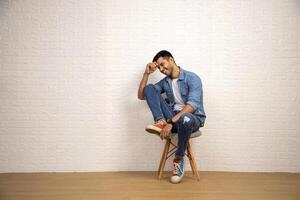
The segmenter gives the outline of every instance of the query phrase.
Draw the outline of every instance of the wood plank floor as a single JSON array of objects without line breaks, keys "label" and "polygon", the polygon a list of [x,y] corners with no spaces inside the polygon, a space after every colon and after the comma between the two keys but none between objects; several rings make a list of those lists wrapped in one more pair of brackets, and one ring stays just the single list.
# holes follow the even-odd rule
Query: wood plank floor
[{"label": "wood plank floor", "polygon": [[186,171],[185,177],[180,184],[173,184],[169,182],[169,178],[170,172],[165,172],[161,181],[157,181],[156,172],[109,172],[77,173],[4,173],[0,174],[0,200],[16,200],[20,199],[37,200],[49,199],[53,200],[66,199],[74,200],[81,199],[81,200],[94,199],[100,200],[111,199],[141,200],[146,199],[152,200],[159,199],[170,199],[175,200],[190,199],[197,200],[201,199],[210,200],[236,200],[257,200],[261,199],[266,200],[300,200],[300,173],[252,173],[230,172],[206,172],[200,171],[201,178],[199,182],[193,177],[191,171]]}]

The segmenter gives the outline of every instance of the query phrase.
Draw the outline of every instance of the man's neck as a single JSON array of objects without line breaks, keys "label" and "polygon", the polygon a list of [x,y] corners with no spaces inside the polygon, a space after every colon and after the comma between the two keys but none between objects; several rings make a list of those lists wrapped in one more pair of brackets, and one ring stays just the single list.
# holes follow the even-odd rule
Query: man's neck
[{"label": "man's neck", "polygon": [[171,77],[173,79],[174,79],[179,77],[180,71],[179,67],[176,65],[175,66],[173,69],[173,71]]}]

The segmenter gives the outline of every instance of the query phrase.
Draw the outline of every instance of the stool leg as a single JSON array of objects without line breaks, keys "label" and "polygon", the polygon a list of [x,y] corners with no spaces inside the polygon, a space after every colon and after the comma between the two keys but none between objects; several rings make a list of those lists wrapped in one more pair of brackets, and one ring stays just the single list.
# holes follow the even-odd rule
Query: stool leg
[{"label": "stool leg", "polygon": [[189,159],[190,163],[194,176],[195,174],[198,181],[200,180],[200,179],[196,163],[194,157],[194,153],[193,155],[192,149],[190,143],[191,142],[188,142],[187,149],[189,156],[190,154]]},{"label": "stool leg", "polygon": [[189,160],[193,175],[195,175],[195,170],[196,172],[195,168],[191,153],[190,152],[190,148],[189,143],[187,147],[187,152]]},{"label": "stool leg", "polygon": [[160,180],[162,176],[162,175],[165,165],[166,160],[168,155],[170,144],[171,139],[169,138],[167,138],[166,141],[162,155],[158,171],[158,179]]}]

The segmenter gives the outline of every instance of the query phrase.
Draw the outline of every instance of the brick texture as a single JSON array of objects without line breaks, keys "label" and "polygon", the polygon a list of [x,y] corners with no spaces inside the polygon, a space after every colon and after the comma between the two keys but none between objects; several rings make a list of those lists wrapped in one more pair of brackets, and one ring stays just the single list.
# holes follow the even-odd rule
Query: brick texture
[{"label": "brick texture", "polygon": [[[0,159],[0,172],[103,171],[112,171],[157,170],[164,143],[159,138],[144,131],[144,127],[153,120],[145,101],[137,100],[137,89],[145,66],[159,50],[166,49],[172,52],[178,65],[199,75],[203,80],[204,102],[207,119],[202,136],[191,141],[197,161],[200,170],[213,171],[300,172],[300,22],[300,4],[298,0],[267,1],[251,0],[213,1],[209,0],[173,1],[118,1],[104,0],[100,1],[50,0],[36,1],[32,0],[16,1],[1,0],[0,5]],[[156,71],[150,78],[149,82],[153,83],[164,77]],[[165,168],[171,170],[170,160]]]}]

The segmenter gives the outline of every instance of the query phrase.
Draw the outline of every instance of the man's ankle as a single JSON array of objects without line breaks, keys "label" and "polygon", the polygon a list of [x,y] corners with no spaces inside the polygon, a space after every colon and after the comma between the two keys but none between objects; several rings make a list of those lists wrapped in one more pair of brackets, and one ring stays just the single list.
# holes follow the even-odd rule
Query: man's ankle
[{"label": "man's ankle", "polygon": [[183,157],[181,156],[175,156],[174,161],[179,161],[183,159]]},{"label": "man's ankle", "polygon": [[154,123],[158,123],[165,124],[167,123],[165,119],[164,120],[163,118],[158,120]]}]

